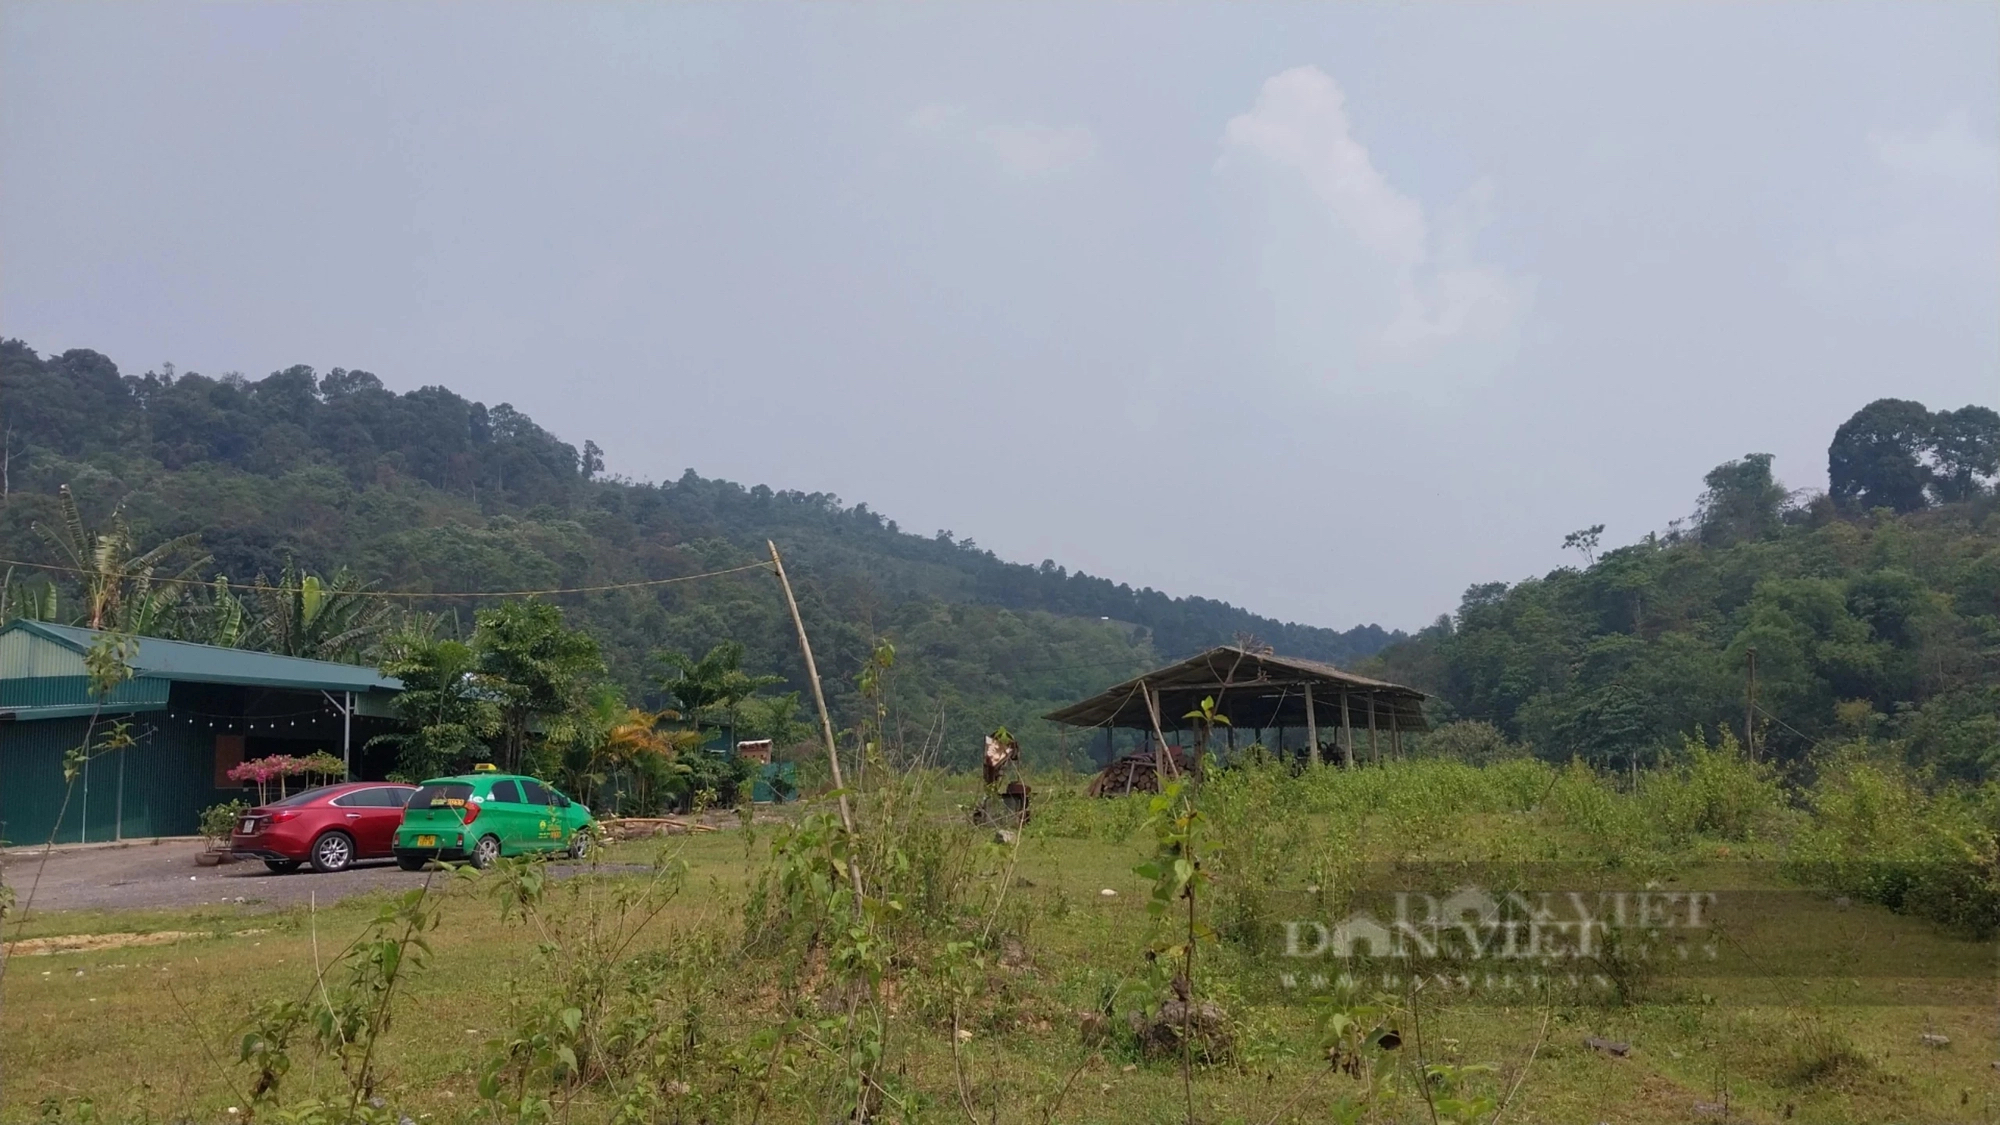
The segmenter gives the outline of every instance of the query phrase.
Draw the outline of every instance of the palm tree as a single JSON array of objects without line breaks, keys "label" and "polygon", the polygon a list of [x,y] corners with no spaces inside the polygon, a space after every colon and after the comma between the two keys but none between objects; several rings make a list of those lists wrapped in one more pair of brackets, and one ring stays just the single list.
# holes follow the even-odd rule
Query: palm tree
[{"label": "palm tree", "polygon": [[660,680],[660,686],[676,703],[681,714],[698,726],[703,722],[725,727],[732,738],[740,706],[764,688],[783,682],[783,677],[772,675],[752,675],[741,669],[745,648],[740,642],[727,641],[716,645],[698,660],[678,652],[662,653],[659,658],[673,671]]},{"label": "palm tree", "polygon": [[[199,542],[198,534],[181,535],[135,555],[132,535],[124,519],[121,505],[114,509],[106,529],[99,531],[86,527],[68,484],[59,488],[60,527],[49,528],[36,523],[36,530],[60,552],[68,566],[78,574],[83,588],[88,627],[95,629],[122,623],[119,612],[127,598],[127,586],[140,585],[149,592],[154,569],[173,555],[194,548]],[[205,557],[188,569],[192,571],[209,561]]]},{"label": "palm tree", "polygon": [[603,746],[607,763],[628,774],[634,783],[634,807],[642,816],[655,810],[665,788],[675,780],[689,775],[689,768],[678,760],[681,752],[698,748],[702,737],[698,731],[672,729],[669,725],[681,718],[680,713],[671,709],[649,711],[639,708],[628,708],[608,730]]}]

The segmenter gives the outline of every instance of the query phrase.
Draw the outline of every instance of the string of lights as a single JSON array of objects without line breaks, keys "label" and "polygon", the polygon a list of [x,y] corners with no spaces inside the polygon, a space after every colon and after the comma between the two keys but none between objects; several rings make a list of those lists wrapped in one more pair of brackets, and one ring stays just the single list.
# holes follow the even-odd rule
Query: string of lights
[{"label": "string of lights", "polygon": [[305,727],[309,729],[315,725],[308,716],[316,716],[332,720],[338,713],[323,709],[316,712],[296,712],[281,716],[255,715],[251,716],[215,714],[176,710],[150,713],[147,718],[154,721],[162,720],[186,723],[197,729],[213,729],[223,733],[241,730],[246,733],[262,732],[277,733],[299,729],[303,718]]}]

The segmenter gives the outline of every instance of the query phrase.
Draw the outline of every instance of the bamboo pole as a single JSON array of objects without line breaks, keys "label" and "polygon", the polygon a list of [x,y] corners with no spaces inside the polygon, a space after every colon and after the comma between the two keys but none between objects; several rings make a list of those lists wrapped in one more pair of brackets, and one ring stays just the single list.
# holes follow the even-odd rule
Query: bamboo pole
[{"label": "bamboo pole", "polygon": [[[816,665],[798,607],[774,541],[767,540],[775,571],[780,581],[797,634],[819,716],[833,781],[838,797],[838,805],[844,828],[850,837],[855,836],[855,829],[842,775],[835,738]],[[856,910],[860,911],[863,888],[857,856],[850,856],[847,865],[854,891],[857,897]]]},{"label": "bamboo pole", "polygon": [[1368,719],[1368,730],[1370,737],[1370,749],[1371,757],[1376,764],[1380,764],[1380,756],[1377,733],[1375,694],[1372,690],[1368,695],[1367,715]]}]

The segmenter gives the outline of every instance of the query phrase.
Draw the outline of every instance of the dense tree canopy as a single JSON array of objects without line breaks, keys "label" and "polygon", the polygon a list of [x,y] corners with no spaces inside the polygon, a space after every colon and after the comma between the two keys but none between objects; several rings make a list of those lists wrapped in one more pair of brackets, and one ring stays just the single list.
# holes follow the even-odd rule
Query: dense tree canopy
[{"label": "dense tree canopy", "polygon": [[[147,546],[186,535],[225,583],[178,595],[184,618],[212,631],[190,638],[236,644],[310,644],[313,636],[380,640],[379,620],[348,621],[356,588],[451,591],[572,587],[675,577],[758,561],[768,537],[782,543],[839,720],[855,713],[853,680],[877,635],[889,634],[937,661],[910,665],[899,686],[911,711],[943,709],[966,720],[954,752],[969,762],[977,723],[1021,730],[1032,754],[1058,746],[1036,715],[1165,659],[1249,634],[1293,654],[1351,663],[1395,639],[1375,625],[1342,632],[1269,620],[1218,601],[1138,589],[1057,566],[1008,564],[967,539],[907,534],[891,519],[828,494],[746,487],[693,474],[655,485],[605,478],[599,449],[560,441],[507,404],[488,407],[436,386],[395,394],[370,372],[292,367],[257,380],[163,371],[124,376],[107,357],[82,349],[44,358],[19,341],[0,342],[0,429],[6,432],[8,502],[0,508],[0,549],[9,558],[58,561],[31,525],[57,523],[56,487],[70,484],[94,527],[116,506]],[[742,645],[742,668],[805,686],[790,623],[765,574],[754,572],[688,584],[564,597],[552,603],[599,644],[608,670],[632,701],[666,705],[650,675],[655,650],[705,654],[726,641]],[[442,633],[470,641],[476,603],[439,598],[411,608],[443,614]],[[24,586],[18,573],[4,603],[39,607],[49,588]],[[761,707],[736,721],[783,732],[788,720]],[[240,587],[259,578],[296,592],[243,597]],[[81,600],[64,581],[59,616],[74,617]],[[334,575],[309,595],[300,575]],[[307,622],[307,606],[324,604],[333,616]]]},{"label": "dense tree canopy", "polygon": [[1829,448],[1830,493],[1836,504],[1863,509],[1885,507],[1901,513],[1919,510],[1934,501],[1953,502],[1974,498],[2000,469],[2000,412],[1973,404],[1954,411],[1931,412],[1918,402],[1883,398],[1864,407],[1839,427]]},{"label": "dense tree canopy", "polygon": [[[1788,494],[1772,477],[1770,456],[1755,453],[1709,472],[1691,531],[1656,535],[1603,554],[1583,570],[1563,569],[1517,584],[1492,583],[1468,589],[1456,614],[1382,653],[1372,664],[1381,674],[1438,692],[1436,717],[1484,721],[1551,758],[1583,757],[1604,766],[1647,761],[1696,728],[1745,730],[1751,649],[1757,660],[1756,731],[1761,748],[1781,760],[1802,762],[1820,743],[1861,732],[1896,738],[1914,762],[1950,777],[1983,778],[2000,769],[2000,509],[1977,455],[1937,453],[1943,419],[1976,435],[1987,433],[1984,407],[1934,415],[1920,404],[1884,399],[1857,412],[1834,440],[1833,462],[1847,473],[1845,503]],[[1972,449],[1987,439],[1952,437]]]}]

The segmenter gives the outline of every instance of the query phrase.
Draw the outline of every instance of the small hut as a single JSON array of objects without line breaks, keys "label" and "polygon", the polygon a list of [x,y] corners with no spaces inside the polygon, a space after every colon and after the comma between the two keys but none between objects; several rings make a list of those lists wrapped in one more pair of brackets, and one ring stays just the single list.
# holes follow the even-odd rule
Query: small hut
[{"label": "small hut", "polygon": [[[1156,776],[1167,759],[1156,750],[1197,725],[1185,716],[1198,709],[1203,698],[1214,698],[1218,712],[1232,721],[1219,733],[1231,746],[1242,737],[1287,754],[1287,732],[1300,732],[1299,757],[1312,766],[1331,759],[1346,767],[1401,754],[1401,734],[1429,730],[1421,707],[1428,696],[1414,689],[1350,673],[1326,663],[1224,645],[1130,680],[1044,717],[1061,725],[1104,733],[1104,770],[1092,791],[1107,794],[1157,788]],[[1140,731],[1144,749],[1119,759],[1113,749],[1116,730]],[[1178,753],[1169,746],[1174,769],[1185,769]],[[1366,735],[1365,747],[1357,746],[1357,738]]]}]

